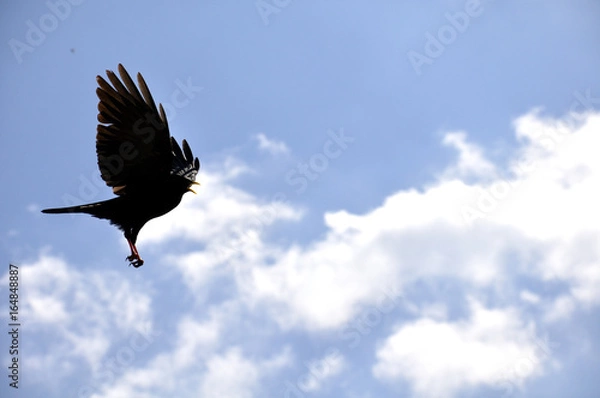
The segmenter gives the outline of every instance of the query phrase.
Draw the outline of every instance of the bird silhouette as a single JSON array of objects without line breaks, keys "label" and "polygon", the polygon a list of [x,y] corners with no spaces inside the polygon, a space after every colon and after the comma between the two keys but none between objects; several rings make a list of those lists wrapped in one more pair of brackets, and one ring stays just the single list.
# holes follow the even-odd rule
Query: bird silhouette
[{"label": "bird silhouette", "polygon": [[181,148],[174,138],[170,136],[167,119],[162,104],[157,107],[141,74],[137,75],[139,90],[124,67],[119,63],[118,70],[121,79],[112,71],[106,70],[108,79],[112,85],[101,76],[97,76],[98,87],[96,93],[99,99],[98,108],[98,122],[96,141],[97,161],[102,178],[118,197],[99,202],[69,207],[44,209],[42,213],[85,213],[101,219],[106,219],[123,231],[132,253],[125,258],[136,268],[144,264],[135,245],[139,231],[149,220],[166,214],[177,206],[186,192],[194,192],[190,187],[195,184],[200,185],[194,180],[200,168],[199,158],[194,158],[189,145],[184,138]]}]

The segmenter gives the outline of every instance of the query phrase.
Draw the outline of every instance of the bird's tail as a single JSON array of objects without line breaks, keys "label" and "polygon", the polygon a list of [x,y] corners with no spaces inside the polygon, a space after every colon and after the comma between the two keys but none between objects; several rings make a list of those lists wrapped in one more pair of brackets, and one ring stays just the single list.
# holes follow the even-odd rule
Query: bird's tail
[{"label": "bird's tail", "polygon": [[75,206],[58,208],[43,209],[42,211],[43,213],[52,214],[75,213],[85,213],[95,215],[101,206],[102,202],[97,202],[99,203],[95,203]]}]

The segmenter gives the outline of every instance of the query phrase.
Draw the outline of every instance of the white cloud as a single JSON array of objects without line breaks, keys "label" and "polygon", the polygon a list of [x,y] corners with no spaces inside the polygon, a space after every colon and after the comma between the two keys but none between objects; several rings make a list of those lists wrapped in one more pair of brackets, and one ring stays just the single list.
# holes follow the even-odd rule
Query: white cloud
[{"label": "white cloud", "polygon": [[[536,163],[535,169],[510,178],[513,186],[502,198],[495,187],[506,180],[499,179],[483,182],[466,183],[458,179],[445,177],[421,191],[413,190],[402,191],[388,197],[380,207],[361,215],[341,211],[325,214],[325,221],[329,229],[325,238],[304,247],[293,246],[280,251],[275,263],[264,266],[259,263],[250,271],[251,283],[244,279],[247,294],[253,299],[266,303],[283,326],[297,325],[310,329],[337,328],[353,316],[360,305],[371,304],[380,287],[395,285],[408,286],[415,281],[438,277],[460,279],[468,286],[491,289],[495,285],[512,282],[515,275],[525,275],[542,280],[566,281],[577,303],[592,305],[600,300],[600,291],[595,288],[600,281],[600,254],[594,241],[598,236],[597,188],[600,184],[600,161],[593,150],[598,144],[599,116],[590,116],[584,123],[572,125],[567,135],[563,130],[566,122],[545,124],[545,131],[550,131],[556,123],[561,134],[569,136],[552,153],[538,152],[537,147],[524,146],[512,166],[525,158]],[[480,209],[477,205],[483,191],[495,201],[492,209]],[[481,216],[473,220],[464,220],[464,207],[475,209]],[[462,163],[488,165],[488,161],[475,157],[476,161]],[[459,135],[451,139],[469,148]],[[522,122],[517,122],[518,131],[525,129]],[[515,263],[508,262],[509,255],[516,259]]]},{"label": "white cloud", "polygon": [[554,322],[565,319],[568,319],[569,315],[576,309],[576,300],[572,296],[568,295],[561,295],[550,302],[550,303],[545,309],[545,315],[544,319],[548,322]]},{"label": "white cloud", "polygon": [[396,285],[403,286],[433,277],[457,278],[476,286],[488,286],[502,279],[504,254],[510,250],[522,250],[518,232],[495,225],[466,228],[457,217],[459,198],[452,198],[452,192],[461,195],[458,184],[452,183],[448,186],[436,187],[424,193],[410,192],[397,194],[387,199],[383,206],[363,216],[349,216],[344,212],[326,215],[326,222],[332,229],[323,240],[306,247],[293,247],[279,255],[275,263],[268,266],[255,266],[251,271],[251,281],[245,281],[242,287],[252,299],[268,303],[276,319],[285,327],[300,326],[310,329],[327,329],[338,328],[354,316],[362,305],[372,305],[385,288],[393,289]]},{"label": "white cloud", "polygon": [[208,359],[207,364],[207,373],[202,383],[200,396],[211,398],[250,398],[254,396],[253,391],[256,389],[259,377],[259,371],[256,364],[249,360],[243,357],[239,349],[233,348],[220,355],[216,355]]},{"label": "white cloud", "polygon": [[204,376],[200,389],[200,396],[211,398],[249,398],[263,396],[267,395],[261,391],[260,384],[261,379],[289,364],[290,360],[289,350],[285,349],[279,354],[273,357],[259,360],[252,360],[243,355],[242,350],[238,347],[231,347],[224,353],[215,355],[208,359],[206,364],[207,370]]},{"label": "white cloud", "polygon": [[538,304],[540,301],[540,296],[528,290],[524,290],[520,292],[520,298],[525,302],[532,304]]},{"label": "white cloud", "polygon": [[[150,297],[143,292],[140,286],[133,285],[116,272],[106,271],[91,271],[84,274],[68,264],[60,258],[43,253],[35,262],[20,264],[19,271],[23,289],[19,315],[26,321],[28,332],[35,335],[41,334],[45,337],[44,342],[51,338],[52,344],[42,350],[37,350],[39,341],[28,354],[28,367],[34,375],[54,385],[61,377],[66,377],[76,369],[77,363],[83,362],[92,369],[97,369],[99,363],[107,353],[112,342],[134,334],[138,330],[152,327]],[[47,368],[50,363],[54,363],[60,372],[55,374],[52,381],[47,379]]]},{"label": "white cloud", "polygon": [[[232,331],[239,330],[241,324],[246,324],[240,313],[240,303],[229,301],[206,308],[199,313],[192,311],[186,311],[178,318],[173,332],[166,328],[153,338],[151,344],[159,350],[149,359],[123,364],[115,369],[102,368],[80,390],[90,392],[92,398],[115,397],[160,397],[176,395],[183,397],[254,397],[261,396],[261,381],[277,374],[291,363],[290,350],[286,347],[272,355],[245,355],[243,348],[237,344],[230,342]],[[108,378],[102,375],[109,369],[114,377]]]},{"label": "white cloud", "polygon": [[285,154],[289,153],[289,149],[283,141],[279,141],[270,139],[263,133],[259,133],[254,136],[254,138],[258,143],[258,149],[271,153],[272,155]]},{"label": "white cloud", "polygon": [[475,301],[471,301],[471,313],[469,319],[453,322],[442,322],[427,318],[422,318],[404,325],[391,335],[377,351],[377,361],[373,369],[374,375],[381,379],[394,381],[403,379],[409,381],[416,396],[432,398],[454,396],[463,388],[486,386],[500,389],[504,381],[519,383],[523,380],[541,374],[543,369],[543,358],[547,355],[540,350],[532,328],[521,321],[517,311],[510,309],[488,309]]},{"label": "white cloud", "polygon": [[455,148],[458,152],[459,156],[456,164],[448,168],[445,172],[445,178],[458,177],[467,178],[472,176],[479,177],[492,177],[496,172],[495,166],[484,157],[482,149],[471,143],[467,142],[467,136],[465,132],[452,132],[446,134],[443,140],[443,144]]},{"label": "white cloud", "polygon": [[[177,391],[179,396],[194,396],[191,391],[197,389],[196,375],[202,371],[202,364],[210,355],[220,348],[223,322],[224,318],[214,309],[207,319],[200,320],[193,316],[184,314],[179,318],[174,332],[172,336],[166,336],[167,330],[158,332],[148,342],[156,347],[157,342],[162,349],[146,362],[138,363],[123,363],[111,368],[105,366],[97,371],[90,380],[82,385],[81,390],[90,393],[92,398],[109,397],[156,397],[169,395],[169,392]],[[111,373],[111,377],[102,376],[107,372]],[[221,306],[220,311],[227,308]]]},{"label": "white cloud", "polygon": [[22,264],[19,271],[23,279],[27,281],[27,298],[24,303],[23,313],[27,318],[30,326],[39,328],[48,326],[73,330],[80,324],[94,323],[101,328],[113,328],[127,333],[140,328],[146,328],[151,326],[150,313],[151,299],[137,287],[132,285],[117,272],[107,271],[101,272],[95,271],[83,273],[72,267],[59,257],[43,254],[35,262]]}]

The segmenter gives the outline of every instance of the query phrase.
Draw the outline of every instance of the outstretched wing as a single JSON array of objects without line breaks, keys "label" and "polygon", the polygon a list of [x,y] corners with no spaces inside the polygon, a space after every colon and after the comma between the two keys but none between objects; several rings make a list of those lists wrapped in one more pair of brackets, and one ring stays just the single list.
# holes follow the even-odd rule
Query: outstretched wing
[{"label": "outstretched wing", "polygon": [[110,85],[102,76],[97,76],[98,87],[96,92],[99,99],[98,110],[98,122],[96,144],[98,163],[102,178],[115,194],[121,195],[133,192],[146,185],[159,182],[168,178],[171,172],[173,157],[167,120],[162,104],[158,109],[141,74],[137,75],[139,90],[123,66],[119,64],[118,69],[121,80],[111,71],[106,70]]}]

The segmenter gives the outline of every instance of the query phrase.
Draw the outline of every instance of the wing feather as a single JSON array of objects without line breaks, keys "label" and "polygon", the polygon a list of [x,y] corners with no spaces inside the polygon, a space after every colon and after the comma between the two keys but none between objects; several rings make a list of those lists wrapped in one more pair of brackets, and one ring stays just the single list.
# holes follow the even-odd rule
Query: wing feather
[{"label": "wing feather", "polygon": [[109,82],[100,76],[96,77],[99,85],[96,92],[99,99],[98,110],[98,123],[96,142],[96,148],[101,176],[108,186],[112,187],[116,194],[123,195],[168,178],[171,172],[173,157],[167,121],[161,104],[159,112],[142,75],[137,75],[140,92],[123,66],[119,64],[118,69],[121,79],[112,71],[106,71]]},{"label": "wing feather", "polygon": [[128,73],[120,63],[118,66],[119,73],[123,82],[125,85],[129,94],[133,97],[135,102],[140,103],[145,103],[148,105],[141,96],[139,91],[135,84]]},{"label": "wing feather", "polygon": [[140,73],[139,72],[137,76],[138,82],[139,87],[140,85],[141,92],[143,96],[146,103],[151,107],[151,111],[154,113],[158,114],[157,108],[153,98],[147,86],[145,81]]},{"label": "wing feather", "polygon": [[171,172],[171,174],[187,179],[190,183],[195,181],[195,178],[200,168],[200,164],[198,158],[194,158],[190,147],[185,139],[182,141],[183,151],[175,139],[171,136],[171,145],[174,157],[173,158],[173,166]]},{"label": "wing feather", "polygon": [[184,138],[182,142],[183,150],[184,154],[187,161],[192,162],[194,158],[190,147],[186,140]]}]

